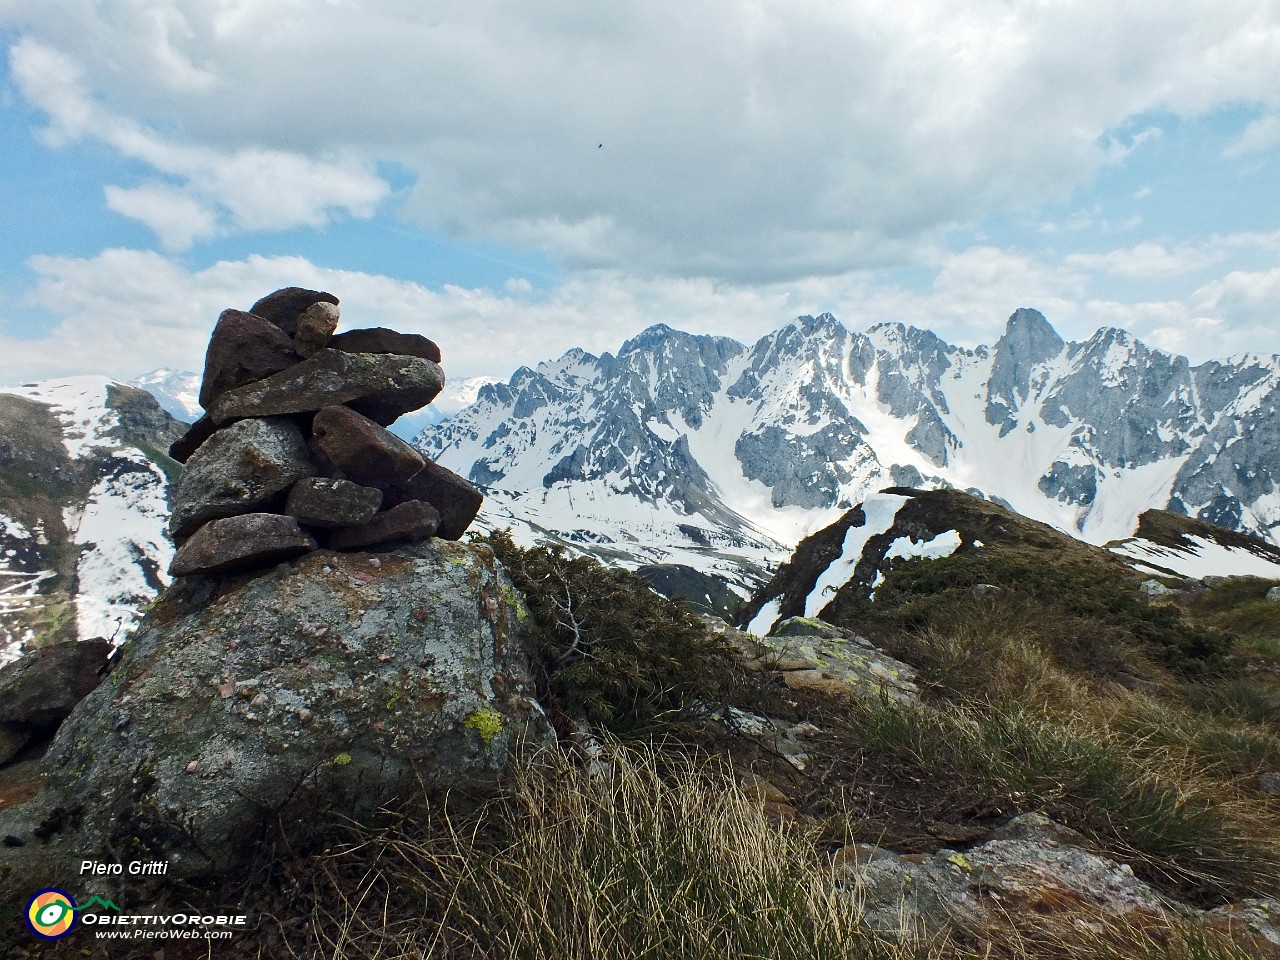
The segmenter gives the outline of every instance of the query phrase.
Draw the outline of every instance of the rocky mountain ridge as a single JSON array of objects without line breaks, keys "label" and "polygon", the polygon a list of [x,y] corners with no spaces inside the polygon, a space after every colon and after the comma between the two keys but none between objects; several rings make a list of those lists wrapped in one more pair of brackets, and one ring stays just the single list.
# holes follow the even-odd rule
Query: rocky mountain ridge
[{"label": "rocky mountain ridge", "polygon": [[895,484],[969,489],[1094,544],[1127,537],[1143,509],[1167,509],[1275,541],[1280,522],[1276,477],[1280,466],[1280,356],[1245,355],[1192,367],[1187,359],[1152,349],[1119,329],[1102,329],[1084,343],[1066,343],[1037,310],[1019,309],[996,344],[971,350],[950,345],[928,331],[887,323],[853,334],[829,314],[801,318],[748,346],[726,337],[694,336],[658,324],[599,358],[577,349],[480,390],[474,404],[415,440],[427,454],[487,490],[491,524],[515,526],[633,566],[681,567],[728,582],[744,597],[797,541],[880,488]]},{"label": "rocky mountain ridge", "polygon": [[144,609],[167,583],[173,547],[166,534],[169,488],[180,468],[165,452],[184,427],[142,390],[102,377],[80,377],[0,389],[0,662],[11,660],[37,635],[45,642],[103,637],[119,641],[132,630]]}]

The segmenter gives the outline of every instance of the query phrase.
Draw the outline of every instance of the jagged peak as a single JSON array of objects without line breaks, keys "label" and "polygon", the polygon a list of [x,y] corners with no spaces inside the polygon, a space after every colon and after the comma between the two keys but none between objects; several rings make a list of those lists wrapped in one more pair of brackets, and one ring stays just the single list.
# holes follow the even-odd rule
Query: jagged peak
[{"label": "jagged peak", "polygon": [[663,323],[657,323],[646,328],[638,334],[624,342],[617,355],[621,357],[636,351],[650,349],[673,336],[692,336]]},{"label": "jagged peak", "polygon": [[816,316],[809,315],[801,315],[794,318],[788,326],[808,335],[822,333],[839,335],[848,332],[842,323],[829,312],[824,312]]},{"label": "jagged peak", "polygon": [[1021,307],[1010,316],[1004,333],[996,345],[998,349],[1017,349],[1035,361],[1043,360],[1060,353],[1066,343],[1041,312],[1033,308]]}]

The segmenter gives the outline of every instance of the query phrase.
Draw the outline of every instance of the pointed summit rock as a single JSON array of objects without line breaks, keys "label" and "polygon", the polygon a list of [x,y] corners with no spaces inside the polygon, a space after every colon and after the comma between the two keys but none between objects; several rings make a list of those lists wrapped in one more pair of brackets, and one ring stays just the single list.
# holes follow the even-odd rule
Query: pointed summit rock
[{"label": "pointed summit rock", "polygon": [[1066,344],[1039,311],[1021,307],[1010,317],[1004,334],[995,345],[992,372],[987,385],[986,419],[990,424],[1000,425],[1003,437],[1017,424],[1014,414],[1032,393],[1033,368],[1061,354]]}]

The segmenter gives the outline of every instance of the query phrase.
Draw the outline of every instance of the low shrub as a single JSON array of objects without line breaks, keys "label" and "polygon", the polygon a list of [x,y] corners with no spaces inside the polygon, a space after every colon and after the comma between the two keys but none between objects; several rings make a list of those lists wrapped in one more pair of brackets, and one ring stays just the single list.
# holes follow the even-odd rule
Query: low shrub
[{"label": "low shrub", "polygon": [[695,703],[721,704],[752,698],[747,676],[727,644],[684,607],[654,592],[646,580],[625,570],[608,568],[587,556],[571,556],[558,546],[518,547],[507,531],[498,531],[476,541],[491,547],[523,594],[531,614],[527,627],[533,635],[539,656],[544,703],[622,736],[651,731],[661,722],[669,724]]}]

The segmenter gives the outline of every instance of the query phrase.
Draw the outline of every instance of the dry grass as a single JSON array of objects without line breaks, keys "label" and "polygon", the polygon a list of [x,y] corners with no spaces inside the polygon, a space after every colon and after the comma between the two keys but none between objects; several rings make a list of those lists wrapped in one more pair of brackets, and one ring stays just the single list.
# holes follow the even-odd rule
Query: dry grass
[{"label": "dry grass", "polygon": [[388,958],[517,958],[528,960],[702,960],[740,958],[807,960],[922,957],[923,946],[881,941],[860,925],[858,904],[835,884],[833,870],[804,835],[773,823],[720,763],[684,759],[658,750],[613,748],[602,774],[547,756],[520,773],[505,797],[473,815],[403,814],[391,825],[330,851],[316,861],[315,899],[303,956]]}]

